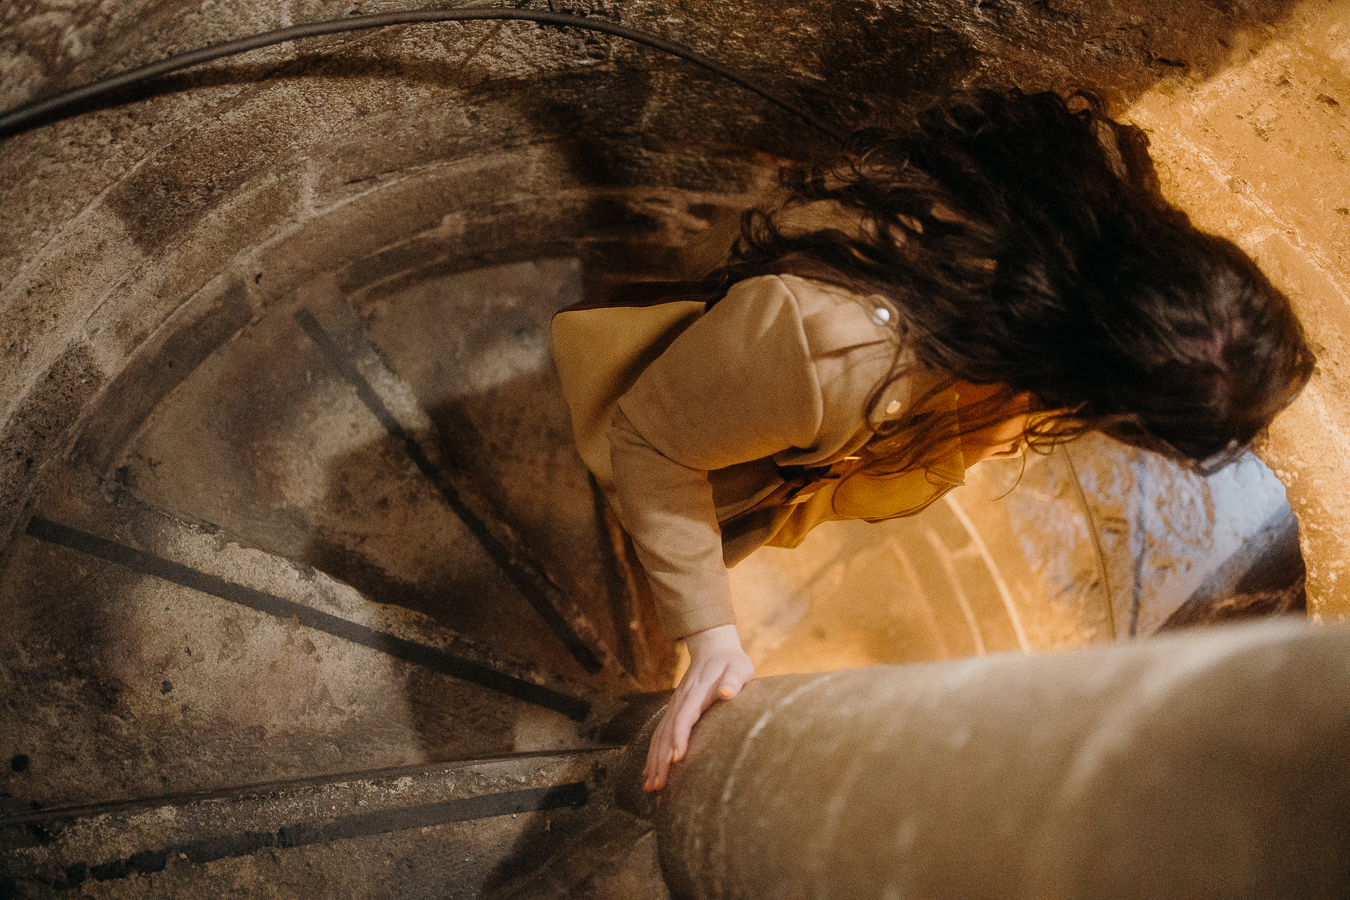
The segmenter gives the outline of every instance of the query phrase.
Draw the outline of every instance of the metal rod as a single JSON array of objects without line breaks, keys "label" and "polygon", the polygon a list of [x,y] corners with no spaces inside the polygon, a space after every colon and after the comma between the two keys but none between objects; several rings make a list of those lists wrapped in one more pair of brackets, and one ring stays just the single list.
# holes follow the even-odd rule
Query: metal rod
[{"label": "metal rod", "polygon": [[737,71],[687,46],[644,31],[602,20],[551,11],[497,7],[479,8],[404,10],[291,26],[185,52],[0,113],[0,138],[76,114],[78,106],[165,74],[264,47],[320,36],[406,24],[498,20],[512,20],[571,27],[604,33],[649,46],[693,63],[761,96],[837,141],[843,136],[809,112]]}]

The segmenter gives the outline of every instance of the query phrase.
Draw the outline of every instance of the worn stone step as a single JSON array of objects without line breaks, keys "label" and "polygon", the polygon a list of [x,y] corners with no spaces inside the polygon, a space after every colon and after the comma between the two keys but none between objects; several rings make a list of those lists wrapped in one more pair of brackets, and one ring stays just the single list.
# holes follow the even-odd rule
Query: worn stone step
[{"label": "worn stone step", "polygon": [[182,897],[310,897],[402,900],[409,897],[475,898],[537,867],[587,828],[604,804],[605,776],[618,751],[604,749],[565,754],[532,754],[256,785],[230,791],[168,797],[158,800],[54,809],[0,816],[0,894],[16,898],[80,895],[104,898]]},{"label": "worn stone step", "polygon": [[225,789],[236,785],[519,752],[585,748],[588,725],[607,716],[608,696],[461,635],[416,612],[372,601],[333,578],[146,507],[117,484],[104,483],[72,466],[43,502],[11,554],[0,589],[0,653],[6,690],[0,713],[0,754],[13,761],[5,776],[1,812],[76,803],[141,800],[186,791]]},{"label": "worn stone step", "polygon": [[[495,500],[477,487],[477,477],[458,463],[455,449],[473,436],[441,433],[415,396],[371,344],[359,319],[330,281],[318,281],[299,293],[293,304],[268,310],[203,358],[187,358],[191,368],[133,430],[119,425],[86,431],[75,451],[97,469],[185,519],[212,523],[262,549],[319,569],[361,590],[369,598],[425,613],[453,630],[614,693],[636,686],[615,647],[612,555],[582,470],[582,519],[589,521],[590,537],[543,561]],[[99,434],[104,433],[119,446],[103,446]],[[559,481],[557,474],[546,470],[535,476]],[[554,497],[559,510],[577,505]]]}]

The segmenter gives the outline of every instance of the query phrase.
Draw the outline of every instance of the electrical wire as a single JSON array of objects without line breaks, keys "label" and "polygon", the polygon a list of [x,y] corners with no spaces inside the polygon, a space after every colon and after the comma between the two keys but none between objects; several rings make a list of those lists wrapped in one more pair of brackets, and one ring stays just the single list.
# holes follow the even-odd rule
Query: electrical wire
[{"label": "electrical wire", "polygon": [[0,114],[0,138],[76,115],[81,106],[157,77],[200,64],[269,46],[315,37],[406,24],[498,20],[514,20],[569,27],[604,33],[657,49],[690,62],[751,91],[840,142],[843,135],[806,110],[769,90],[737,71],[685,45],[643,31],[607,21],[551,11],[497,7],[403,10],[291,26],[185,52],[14,108]]}]

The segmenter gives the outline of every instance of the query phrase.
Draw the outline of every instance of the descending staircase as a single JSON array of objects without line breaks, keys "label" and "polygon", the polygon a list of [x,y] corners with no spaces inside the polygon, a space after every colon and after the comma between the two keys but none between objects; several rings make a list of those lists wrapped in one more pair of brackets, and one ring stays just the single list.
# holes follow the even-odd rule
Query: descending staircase
[{"label": "descending staircase", "polygon": [[[188,329],[128,368],[142,380],[110,388],[66,460],[50,471],[0,575],[0,762],[8,758],[0,804],[0,897],[305,897],[643,900],[668,897],[637,787],[640,756],[625,751],[660,704],[675,664],[627,563],[622,537],[577,457],[547,351],[550,314],[581,296],[581,264],[563,257],[425,279],[374,298],[323,278],[212,341]],[[975,478],[964,494],[912,521],[821,530],[777,570],[771,558],[736,570],[745,642],[763,673],[1080,645],[1151,632],[1181,605],[1187,621],[1203,621],[1214,599],[1249,590],[1284,602],[1297,556],[1296,531],[1277,542],[1257,537],[1291,520],[1287,506],[1252,505],[1246,526],[1215,524],[1263,483],[1277,501],[1278,483],[1241,466],[1224,491],[1185,481],[1117,448],[1100,446]],[[1253,559],[1294,541],[1272,578],[1252,583]],[[1198,546],[1227,546],[1234,559],[1206,559]],[[1023,484],[1007,503],[986,503],[1018,479]],[[1177,582],[1161,607],[1157,583]]]},{"label": "descending staircase", "polygon": [[462,294],[412,296],[395,326],[377,309],[361,318],[333,284],[320,284],[247,326],[187,375],[137,428],[88,433],[42,494],[3,575],[4,744],[16,748],[0,815],[1,896],[479,897],[564,895],[619,878],[626,898],[664,894],[641,821],[610,809],[611,781],[632,728],[614,720],[625,696],[668,685],[670,654],[657,653],[587,476],[574,456],[547,357],[547,324],[560,290],[577,290],[576,266],[565,262],[517,266],[493,279],[458,279]]}]

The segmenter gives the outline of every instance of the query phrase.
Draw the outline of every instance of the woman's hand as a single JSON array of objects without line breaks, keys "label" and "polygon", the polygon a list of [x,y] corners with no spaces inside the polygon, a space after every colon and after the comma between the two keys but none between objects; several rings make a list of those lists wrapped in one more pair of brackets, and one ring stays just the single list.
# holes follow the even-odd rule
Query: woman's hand
[{"label": "woman's hand", "polygon": [[724,625],[698,632],[685,638],[690,657],[690,664],[653,736],[644,773],[646,790],[658,790],[665,786],[671,762],[680,760],[686,752],[692,728],[701,716],[715,701],[733,698],[753,676],[754,665],[743,651],[734,625]]}]

